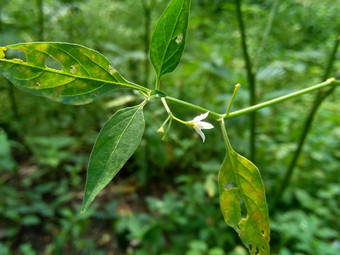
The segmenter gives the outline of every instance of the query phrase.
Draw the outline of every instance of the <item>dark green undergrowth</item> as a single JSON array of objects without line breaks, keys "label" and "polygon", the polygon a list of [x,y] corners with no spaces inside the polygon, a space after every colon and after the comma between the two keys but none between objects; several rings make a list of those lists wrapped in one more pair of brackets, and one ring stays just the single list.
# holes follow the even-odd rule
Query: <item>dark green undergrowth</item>
[{"label": "dark green undergrowth", "polygon": [[[98,132],[108,117],[123,107],[137,105],[142,96],[123,90],[116,91],[114,97],[108,96],[96,102],[81,107],[63,105],[19,91],[0,76],[0,254],[138,254],[235,255],[248,254],[233,230],[224,223],[219,205],[217,175],[224,156],[224,145],[219,133],[214,129],[207,132],[207,141],[203,144],[196,133],[176,123],[172,125],[168,142],[162,142],[156,131],[161,126],[160,117],[167,117],[164,111],[148,111],[145,115],[147,125],[140,147],[108,187],[100,193],[92,208],[84,215],[80,214],[88,158]],[[335,90],[322,105],[318,112],[288,187],[270,214],[271,228],[271,254],[283,255],[314,254],[337,255],[340,251],[340,177],[339,173],[340,145],[339,90]],[[44,20],[41,24],[38,6],[28,1],[12,0],[0,4],[0,46],[26,41],[64,41],[82,44],[100,51],[130,80],[143,83],[146,76],[151,85],[156,78],[153,74],[145,75],[144,32],[145,11],[139,1],[84,0],[80,1],[43,1]],[[280,1],[271,31],[263,49],[259,52],[263,32],[267,22],[273,1],[248,1],[243,1],[244,18],[248,35],[250,56],[255,59],[258,101],[261,102],[319,82],[325,70],[326,63],[339,29],[338,14],[340,10],[331,0]],[[192,3],[185,53],[177,71],[162,82],[162,89],[166,92],[170,86],[177,88],[175,96],[223,113],[236,83],[240,82],[242,86],[233,106],[235,110],[248,106],[249,102],[246,77],[235,11],[234,1],[209,1],[199,0]],[[306,113],[313,103],[314,95],[310,94],[257,112],[256,163],[262,173],[269,205],[293,155]],[[247,115],[227,121],[230,139],[242,154],[248,156],[250,152],[248,147],[249,133]],[[168,1],[155,0],[150,11],[152,29]],[[183,119],[191,120],[196,114],[172,106],[173,112]],[[340,63],[338,52],[330,76],[340,79]]]}]

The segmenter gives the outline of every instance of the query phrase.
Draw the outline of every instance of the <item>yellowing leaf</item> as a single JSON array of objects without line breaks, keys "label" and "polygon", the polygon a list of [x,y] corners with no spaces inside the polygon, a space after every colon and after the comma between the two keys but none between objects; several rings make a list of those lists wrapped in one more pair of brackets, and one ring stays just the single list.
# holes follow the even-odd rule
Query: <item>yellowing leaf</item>
[{"label": "yellowing leaf", "polygon": [[[264,187],[259,170],[252,162],[235,152],[227,140],[227,147],[228,151],[219,173],[219,181],[220,203],[222,213],[227,224],[235,229],[239,235],[242,241],[249,250],[252,255],[270,255],[270,249],[269,244],[270,236],[270,232],[268,210],[265,195]],[[242,202],[245,210],[243,213]]]},{"label": "yellowing leaf", "polygon": [[141,86],[131,83],[126,80],[117,72],[106,58],[96,51],[77,44],[61,43],[21,43],[0,48],[0,72],[16,86],[32,94],[49,98],[56,101],[68,104],[83,104],[91,102],[111,91],[124,87],[129,87],[144,90]]}]

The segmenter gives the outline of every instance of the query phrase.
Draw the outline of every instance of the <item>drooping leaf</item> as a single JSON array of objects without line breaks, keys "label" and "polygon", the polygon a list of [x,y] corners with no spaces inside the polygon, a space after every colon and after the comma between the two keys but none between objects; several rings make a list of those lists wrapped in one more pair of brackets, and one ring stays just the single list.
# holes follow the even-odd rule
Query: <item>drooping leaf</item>
[{"label": "drooping leaf", "polygon": [[[235,229],[239,235],[242,241],[249,250],[252,255],[269,255],[270,251],[269,242],[270,234],[268,210],[265,195],[264,187],[260,173],[256,166],[246,158],[238,154],[232,149],[230,144],[227,144],[228,151],[219,173],[219,181],[220,203],[222,213],[227,224]],[[242,217],[242,213],[247,215]],[[241,205],[243,202],[244,208]]]},{"label": "drooping leaf", "polygon": [[179,63],[184,49],[190,9],[190,0],[172,0],[158,22],[151,41],[150,48],[150,58],[155,70],[157,74],[157,79],[158,79],[165,74],[173,71]]},{"label": "drooping leaf", "polygon": [[143,110],[146,100],[141,104],[133,107],[125,108],[116,112],[104,125],[99,134],[91,153],[88,167],[84,198],[82,206],[82,213],[84,213],[97,195],[114,177],[136,150],[140,143],[144,131],[145,125]]},{"label": "drooping leaf", "polygon": [[16,86],[32,94],[42,96],[60,102],[68,104],[83,104],[91,102],[109,92],[124,87],[130,87],[140,89],[140,86],[127,81],[117,72],[106,58],[96,51],[80,45],[65,43],[21,43],[0,48],[0,72]]}]

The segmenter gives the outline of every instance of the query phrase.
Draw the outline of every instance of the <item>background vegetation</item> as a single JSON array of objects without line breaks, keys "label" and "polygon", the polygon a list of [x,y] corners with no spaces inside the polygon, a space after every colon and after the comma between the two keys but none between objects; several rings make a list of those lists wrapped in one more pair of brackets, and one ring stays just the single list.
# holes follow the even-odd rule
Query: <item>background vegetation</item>
[{"label": "background vegetation", "polygon": [[[219,207],[217,176],[225,151],[218,130],[207,131],[207,140],[204,144],[193,130],[173,123],[168,143],[162,141],[156,132],[166,115],[163,110],[146,111],[147,127],[142,143],[136,153],[108,187],[101,193],[88,213],[80,216],[80,208],[88,158],[95,139],[104,121],[122,106],[135,104],[141,100],[140,96],[127,90],[122,90],[97,102],[84,106],[68,106],[30,95],[17,89],[0,76],[0,254],[151,254],[224,255],[247,254],[234,231],[224,223]],[[137,1],[133,0],[35,0],[0,0],[0,45],[29,41],[62,41],[78,43],[96,49],[109,58],[118,71],[130,80],[153,87],[155,77],[148,61],[148,43],[155,24],[168,2],[164,0]],[[258,102],[321,82],[326,71],[328,60],[339,32],[340,7],[332,0],[274,0],[243,0],[242,7],[250,55],[256,74],[256,94]],[[271,209],[271,240],[272,254],[315,254],[334,255],[340,253],[340,177],[339,173],[340,145],[339,90],[335,90],[324,102],[318,112],[286,190]],[[182,62],[175,72],[163,78],[162,89],[169,94],[220,112],[224,111],[236,83],[240,82],[242,86],[234,103],[235,110],[249,105],[248,85],[234,0],[195,0],[192,5],[186,48]],[[258,111],[256,123],[256,153],[255,162],[262,173],[269,205],[273,204],[274,198],[290,163],[301,135],[305,117],[316,99],[312,94]],[[231,141],[237,151],[246,156],[250,156],[248,115],[226,121]],[[329,76],[340,79],[340,63],[338,52]],[[175,114],[184,119],[191,119],[198,113],[186,112],[174,107]],[[265,30],[270,18],[271,29]]]}]

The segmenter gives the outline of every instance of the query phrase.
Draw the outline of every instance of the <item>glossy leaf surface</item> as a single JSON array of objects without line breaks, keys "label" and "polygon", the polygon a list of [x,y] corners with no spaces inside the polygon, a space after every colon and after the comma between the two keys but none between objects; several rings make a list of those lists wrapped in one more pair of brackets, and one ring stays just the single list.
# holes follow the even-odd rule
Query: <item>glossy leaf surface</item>
[{"label": "glossy leaf surface", "polygon": [[158,22],[151,41],[150,50],[150,58],[156,72],[158,79],[165,74],[173,71],[179,63],[184,50],[190,7],[190,0],[172,0]]},{"label": "glossy leaf surface", "polygon": [[[270,234],[268,210],[265,195],[264,187],[259,170],[254,164],[244,157],[235,152],[229,144],[227,153],[219,173],[219,181],[220,203],[221,209],[226,223],[235,229],[239,235],[242,241],[249,250],[252,255],[269,255],[270,251],[269,244]],[[243,203],[244,208],[240,207]]]},{"label": "glossy leaf surface", "polygon": [[0,48],[0,72],[16,86],[32,94],[42,96],[60,102],[68,104],[83,104],[91,102],[109,92],[125,86],[134,88],[138,86],[125,80],[112,66],[108,60],[102,55],[96,51],[80,45],[65,43],[23,43]]},{"label": "glossy leaf surface", "polygon": [[137,106],[122,109],[116,112],[104,125],[99,134],[91,153],[87,173],[87,177],[82,208],[82,213],[84,213],[96,196],[114,177],[136,150],[140,143],[144,131],[145,125],[143,110],[146,101]]}]

